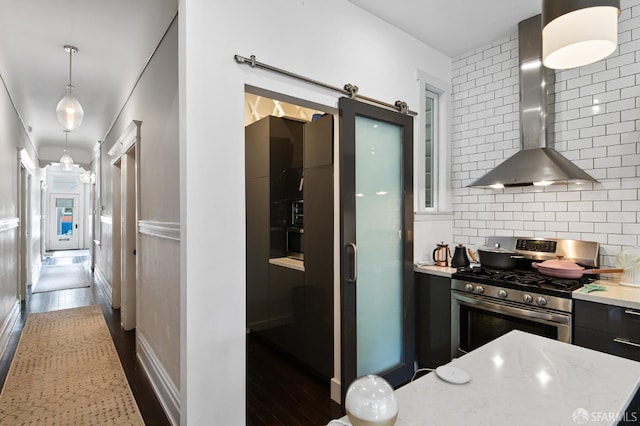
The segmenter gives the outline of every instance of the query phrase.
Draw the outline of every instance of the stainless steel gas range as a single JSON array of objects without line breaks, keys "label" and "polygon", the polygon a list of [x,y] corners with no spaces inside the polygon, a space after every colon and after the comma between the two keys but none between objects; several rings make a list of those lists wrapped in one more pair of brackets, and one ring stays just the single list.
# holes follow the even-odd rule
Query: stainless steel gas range
[{"label": "stainless steel gas range", "polygon": [[451,290],[451,356],[457,357],[478,347],[514,329],[525,331],[568,343],[572,343],[572,315],[573,307],[571,292],[598,278],[592,275],[584,275],[579,279],[572,280],[555,278],[543,275],[530,265],[534,262],[561,257],[586,267],[598,267],[599,243],[595,242],[571,240],[507,237],[489,237],[485,246],[513,250],[519,258],[515,269],[506,270],[485,268],[481,266],[462,268],[452,275]]}]

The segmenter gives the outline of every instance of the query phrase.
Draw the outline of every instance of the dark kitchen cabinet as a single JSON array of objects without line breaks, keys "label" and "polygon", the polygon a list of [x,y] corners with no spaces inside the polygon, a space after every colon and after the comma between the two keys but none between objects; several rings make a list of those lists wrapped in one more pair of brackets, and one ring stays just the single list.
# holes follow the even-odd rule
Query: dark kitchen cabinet
[{"label": "dark kitchen cabinet", "polygon": [[416,325],[417,359],[420,368],[435,368],[451,361],[451,279],[449,278],[419,272],[415,272],[416,309],[417,327]]},{"label": "dark kitchen cabinet", "polygon": [[333,117],[329,115],[305,124],[304,133],[304,200],[305,264],[306,314],[308,318],[306,330],[308,334],[306,349],[306,361],[323,376],[329,378],[333,377],[333,297],[334,245],[333,232],[334,226],[333,189]]},{"label": "dark kitchen cabinet", "polygon": [[268,328],[263,333],[270,341],[297,358],[303,360],[305,355],[304,346],[306,322],[304,309],[305,303],[304,272],[282,266],[270,264],[269,269],[269,317]]},{"label": "dark kitchen cabinet", "polygon": [[306,169],[324,166],[328,166],[333,164],[333,116],[329,115],[325,115],[312,122],[306,123],[304,127],[304,168]]},{"label": "dark kitchen cabinet", "polygon": [[579,300],[574,300],[574,323],[573,344],[634,360],[640,361],[640,310],[621,307]]},{"label": "dark kitchen cabinet", "polygon": [[[328,380],[333,376],[333,254],[333,116],[326,116],[308,123],[277,117],[266,117],[246,127],[245,132],[246,146],[246,226],[247,256],[246,272],[247,286],[247,321],[248,327]],[[304,271],[269,263],[270,258],[286,257],[287,253],[287,231],[292,232],[292,206],[301,199],[304,203],[303,230]]]}]

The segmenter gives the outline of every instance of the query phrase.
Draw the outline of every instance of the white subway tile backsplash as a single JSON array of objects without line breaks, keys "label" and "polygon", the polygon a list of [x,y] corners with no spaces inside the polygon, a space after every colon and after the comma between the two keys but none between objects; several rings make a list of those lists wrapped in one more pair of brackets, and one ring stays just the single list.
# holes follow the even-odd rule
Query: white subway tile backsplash
[{"label": "white subway tile backsplash", "polygon": [[[558,192],[557,195],[557,201],[579,201],[581,196],[581,193],[577,191],[573,191],[569,192]],[[567,204],[568,208],[569,204]]]},{"label": "white subway tile backsplash", "polygon": [[579,218],[578,220],[570,222],[569,225],[569,232],[589,233],[593,233],[594,231],[594,223],[586,222],[581,222]]},{"label": "white subway tile backsplash", "polygon": [[593,211],[596,212],[604,211],[605,212],[616,212],[621,211],[621,201],[606,200],[608,201],[593,201]]},{"label": "white subway tile backsplash", "polygon": [[548,231],[563,232],[567,232],[568,230],[568,224],[567,222],[563,222],[559,221],[556,217],[556,221],[547,222],[544,228]]},{"label": "white subway tile backsplash", "polygon": [[[618,101],[613,101],[606,104],[607,112],[622,111],[627,111],[636,108],[636,97],[631,97],[629,98],[623,98]],[[631,129],[625,131],[632,131],[636,130],[632,127]],[[621,130],[621,132],[625,130]]]},{"label": "white subway tile backsplash", "polygon": [[545,211],[564,212],[568,211],[568,207],[567,209],[568,204],[565,202],[545,202]]},{"label": "white subway tile backsplash", "polygon": [[606,212],[586,212],[582,211],[584,212],[580,212],[580,220],[584,222],[602,223],[606,222],[607,216]]},{"label": "white subway tile backsplash", "polygon": [[540,212],[545,211],[545,208],[544,203],[540,202],[529,202],[524,204],[523,205],[523,211],[536,212]]},{"label": "white subway tile backsplash", "polygon": [[636,200],[638,195],[637,189],[623,189],[619,190],[612,190],[608,192],[608,196],[609,200]]},{"label": "white subway tile backsplash", "polygon": [[454,224],[454,238],[482,245],[485,237],[493,235],[572,238],[601,242],[603,249],[602,261],[609,262],[622,247],[640,244],[640,84],[636,84],[640,70],[640,0],[623,0],[619,31],[619,49],[608,58],[590,65],[557,72],[550,99],[554,103],[551,126],[553,147],[600,182],[596,184],[576,185],[556,185],[544,188],[525,187],[496,190],[465,188],[472,180],[480,177],[520,149],[518,39],[516,33],[453,59],[452,65],[453,131],[451,136],[453,204],[457,215]]},{"label": "white subway tile backsplash", "polygon": [[622,211],[625,212],[639,212],[639,216],[640,214],[640,202],[639,200],[635,200],[633,201],[622,201]]},{"label": "white subway tile backsplash", "polygon": [[632,155],[625,155],[622,159],[622,165],[625,166],[634,166],[640,164],[640,154],[636,154]]},{"label": "white subway tile backsplash", "polygon": [[580,213],[578,212],[556,212],[556,220],[559,221],[571,223],[572,222],[576,222],[580,220]]},{"label": "white subway tile backsplash", "polygon": [[632,166],[625,166],[627,167],[622,167],[610,169],[607,169],[607,178],[613,179],[618,178],[629,178],[638,176],[636,167]]},{"label": "white subway tile backsplash", "polygon": [[[638,239],[636,235],[611,234],[609,234],[608,239],[609,244],[615,244],[621,246],[636,246]],[[616,253],[620,250],[618,249]]]},{"label": "white subway tile backsplash", "polygon": [[557,197],[555,192],[536,192],[534,196],[535,201],[540,202],[551,202],[556,201]]},{"label": "white subway tile backsplash", "polygon": [[534,215],[534,219],[535,221],[544,222],[555,222],[556,220],[556,216],[555,212],[548,211],[544,211],[542,212],[535,212]]}]

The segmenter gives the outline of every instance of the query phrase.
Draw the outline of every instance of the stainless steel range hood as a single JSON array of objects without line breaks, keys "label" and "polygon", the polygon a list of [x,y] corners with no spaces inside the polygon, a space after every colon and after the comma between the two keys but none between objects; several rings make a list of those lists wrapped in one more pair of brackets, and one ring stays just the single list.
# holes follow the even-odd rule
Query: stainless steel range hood
[{"label": "stainless steel range hood", "polygon": [[507,159],[485,175],[468,186],[473,187],[488,187],[497,188],[519,186],[598,182],[550,146],[547,129],[550,128],[547,95],[547,88],[554,84],[554,71],[542,66],[541,16],[537,15],[519,23],[520,111],[521,137],[521,151]]}]

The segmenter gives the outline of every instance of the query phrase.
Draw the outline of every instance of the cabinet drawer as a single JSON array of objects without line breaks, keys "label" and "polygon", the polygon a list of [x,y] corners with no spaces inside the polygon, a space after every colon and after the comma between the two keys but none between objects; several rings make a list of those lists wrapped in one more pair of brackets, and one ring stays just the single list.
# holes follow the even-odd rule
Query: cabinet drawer
[{"label": "cabinet drawer", "polygon": [[640,310],[632,309],[579,300],[574,300],[574,323],[576,327],[599,331],[640,342]]},{"label": "cabinet drawer", "polygon": [[640,340],[625,339],[617,335],[583,328],[577,326],[574,328],[573,343],[576,345],[596,350],[636,361],[640,361]]}]

